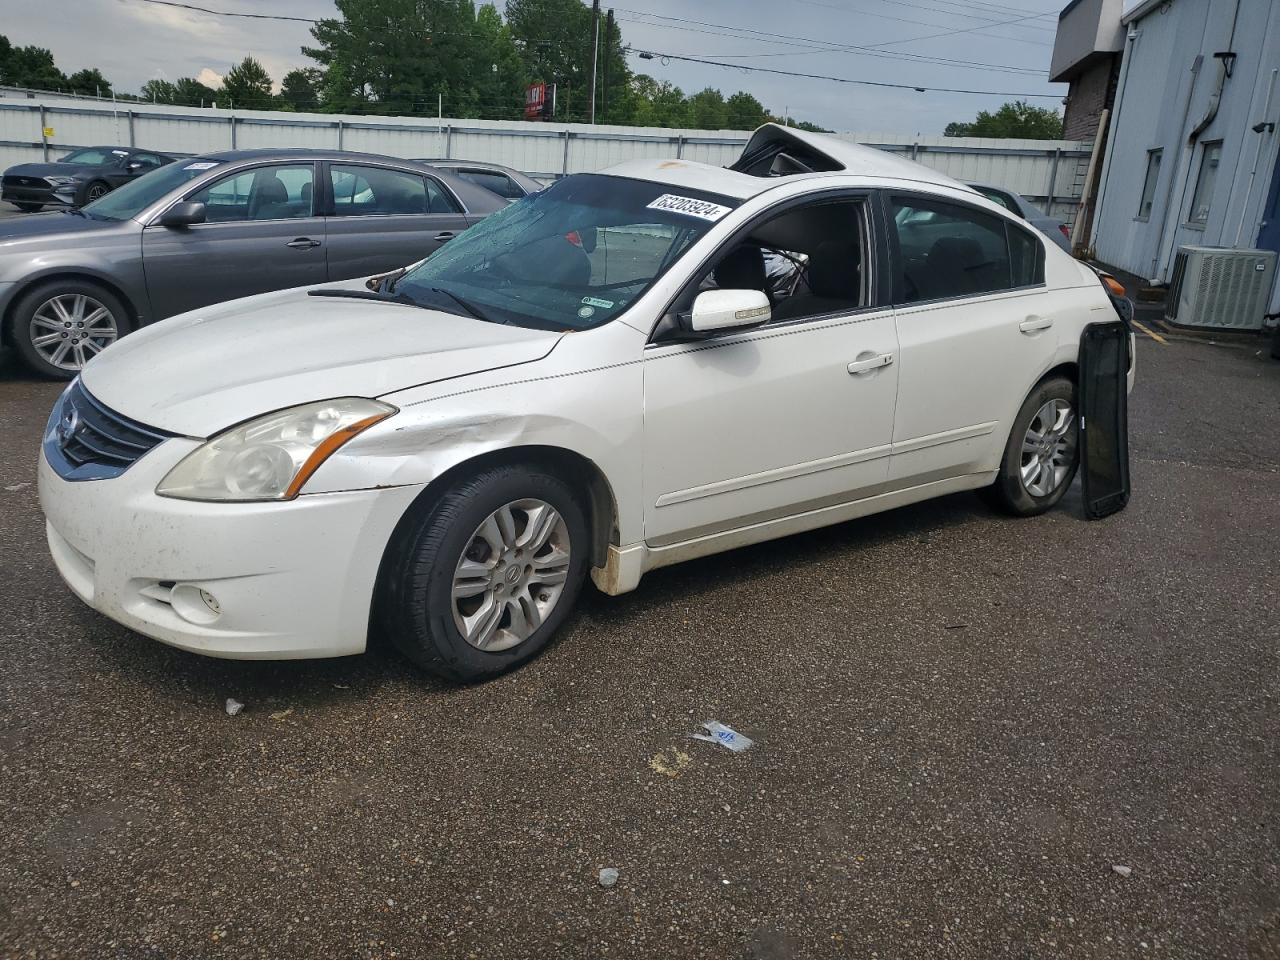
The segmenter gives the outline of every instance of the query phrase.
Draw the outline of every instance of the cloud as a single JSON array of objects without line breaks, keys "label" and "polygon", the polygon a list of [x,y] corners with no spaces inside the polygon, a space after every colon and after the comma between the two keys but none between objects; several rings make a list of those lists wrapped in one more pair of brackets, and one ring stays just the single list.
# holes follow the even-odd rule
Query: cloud
[{"label": "cloud", "polygon": [[200,70],[196,77],[197,81],[205,85],[214,89],[220,88],[223,83],[223,76],[211,69],[207,67]]}]

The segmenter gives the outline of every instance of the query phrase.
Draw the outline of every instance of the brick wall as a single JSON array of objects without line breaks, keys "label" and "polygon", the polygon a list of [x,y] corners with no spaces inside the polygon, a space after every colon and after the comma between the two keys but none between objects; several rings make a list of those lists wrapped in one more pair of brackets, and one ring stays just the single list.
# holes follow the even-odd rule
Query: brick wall
[{"label": "brick wall", "polygon": [[1101,59],[1084,70],[1071,81],[1067,104],[1064,113],[1064,139],[1075,140],[1092,140],[1096,134],[1101,112],[1113,105],[1119,70],[1120,56],[1116,55]]}]

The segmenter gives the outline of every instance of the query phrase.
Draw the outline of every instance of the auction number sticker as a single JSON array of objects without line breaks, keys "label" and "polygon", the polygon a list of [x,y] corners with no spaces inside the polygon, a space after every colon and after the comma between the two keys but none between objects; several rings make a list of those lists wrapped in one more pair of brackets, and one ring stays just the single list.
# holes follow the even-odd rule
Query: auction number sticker
[{"label": "auction number sticker", "polygon": [[204,170],[211,169],[219,164],[216,162],[203,161],[189,164],[184,167],[185,170]]},{"label": "auction number sticker", "polygon": [[731,208],[707,201],[675,195],[664,194],[646,206],[650,209],[663,210],[695,217],[710,221],[717,221],[730,212]]}]

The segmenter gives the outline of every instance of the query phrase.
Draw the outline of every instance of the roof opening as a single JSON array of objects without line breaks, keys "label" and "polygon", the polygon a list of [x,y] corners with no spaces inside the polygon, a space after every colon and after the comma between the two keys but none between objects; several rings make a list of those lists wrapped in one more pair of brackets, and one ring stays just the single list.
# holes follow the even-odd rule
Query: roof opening
[{"label": "roof opening", "polygon": [[728,169],[758,177],[781,177],[807,173],[842,171],[846,166],[812,144],[796,136],[787,128],[774,124],[766,124],[755,131],[740,156]]}]

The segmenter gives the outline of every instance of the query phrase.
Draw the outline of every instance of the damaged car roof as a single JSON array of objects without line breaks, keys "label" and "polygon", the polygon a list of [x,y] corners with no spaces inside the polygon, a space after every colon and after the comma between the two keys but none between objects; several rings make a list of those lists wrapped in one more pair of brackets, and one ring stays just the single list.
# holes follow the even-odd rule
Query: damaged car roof
[{"label": "damaged car roof", "polygon": [[671,184],[720,194],[746,200],[775,186],[780,179],[846,174],[852,177],[908,181],[952,188],[967,193],[976,193],[970,187],[929,167],[880,150],[826,135],[793,129],[770,123],[762,126],[755,131],[737,160],[728,168],[682,159],[637,159],[615,165],[602,172],[611,175]]}]

